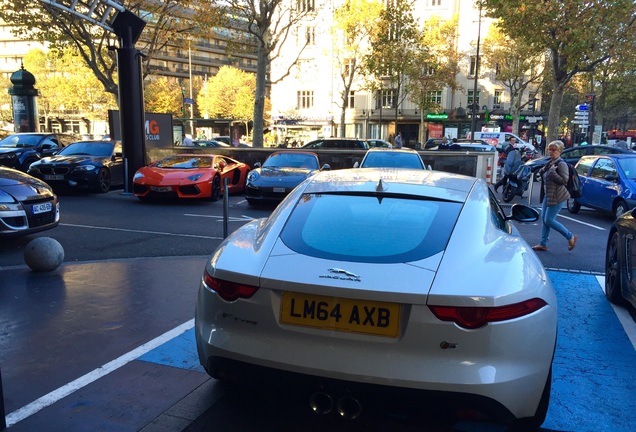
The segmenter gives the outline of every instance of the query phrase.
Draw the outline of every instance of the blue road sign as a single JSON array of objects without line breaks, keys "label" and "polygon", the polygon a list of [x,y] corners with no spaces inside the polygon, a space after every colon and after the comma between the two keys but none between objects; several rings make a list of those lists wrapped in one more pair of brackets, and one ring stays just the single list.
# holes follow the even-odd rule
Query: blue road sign
[{"label": "blue road sign", "polygon": [[583,111],[587,111],[589,110],[589,106],[586,104],[580,104],[575,106],[576,110]]}]

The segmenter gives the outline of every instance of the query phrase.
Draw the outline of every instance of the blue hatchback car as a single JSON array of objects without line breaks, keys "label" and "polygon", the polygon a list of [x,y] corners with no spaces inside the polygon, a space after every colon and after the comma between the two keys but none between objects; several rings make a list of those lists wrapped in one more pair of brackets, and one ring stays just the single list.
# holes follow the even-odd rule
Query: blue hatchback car
[{"label": "blue hatchback car", "polygon": [[570,213],[577,213],[582,206],[589,207],[598,210],[612,213],[616,218],[631,209],[636,208],[636,154],[614,154],[610,155],[595,155],[583,156],[575,166],[581,181],[581,197],[568,200],[567,206]]}]

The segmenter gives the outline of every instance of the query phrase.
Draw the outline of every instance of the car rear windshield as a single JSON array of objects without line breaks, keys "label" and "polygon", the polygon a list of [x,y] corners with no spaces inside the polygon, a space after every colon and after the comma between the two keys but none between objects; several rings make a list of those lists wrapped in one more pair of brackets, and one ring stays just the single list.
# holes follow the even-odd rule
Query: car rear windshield
[{"label": "car rear windshield", "polygon": [[444,250],[462,206],[461,203],[446,201],[394,196],[335,194],[306,194],[299,201],[291,215],[281,235],[282,241],[290,248],[296,252],[315,257],[343,261],[378,263],[395,263],[421,260]]},{"label": "car rear windshield", "polygon": [[401,168],[424,169],[424,166],[418,154],[411,153],[389,152],[376,152],[372,153],[368,153],[364,159],[362,166],[364,168],[378,167]]}]

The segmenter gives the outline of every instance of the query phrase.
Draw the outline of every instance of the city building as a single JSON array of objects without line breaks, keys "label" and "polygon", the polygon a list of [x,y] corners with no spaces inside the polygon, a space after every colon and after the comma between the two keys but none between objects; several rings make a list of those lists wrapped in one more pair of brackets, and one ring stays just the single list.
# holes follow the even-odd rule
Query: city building
[{"label": "city building", "polygon": [[[460,64],[461,71],[457,78],[462,90],[453,92],[447,87],[430,93],[439,106],[439,110],[423,112],[408,98],[402,102],[391,100],[391,89],[383,89],[382,93],[365,89],[364,80],[360,79],[351,87],[345,117],[345,136],[391,140],[396,133],[395,110],[398,114],[398,131],[402,132],[405,145],[415,147],[418,142],[435,137],[467,137],[472,129],[473,102],[476,121],[476,131],[491,130],[511,131],[513,122],[510,113],[510,97],[504,85],[496,80],[495,72],[481,63],[477,80],[475,74],[478,45],[482,43],[492,20],[484,17],[473,0],[415,0],[414,13],[421,26],[434,14],[446,20],[456,15],[458,22],[457,50],[466,56]],[[344,88],[334,61],[334,44],[345,43],[332,37],[331,29],[335,10],[343,4],[344,0],[303,0],[314,12],[301,22],[283,50],[284,54],[271,64],[272,90],[272,126],[279,142],[286,140],[305,142],[319,137],[334,136],[338,133],[341,109],[341,94]],[[533,135],[543,119],[537,104],[538,90],[533,88],[521,95],[521,104],[527,108],[520,113],[519,135]],[[278,81],[303,46],[299,59],[289,75]]]}]

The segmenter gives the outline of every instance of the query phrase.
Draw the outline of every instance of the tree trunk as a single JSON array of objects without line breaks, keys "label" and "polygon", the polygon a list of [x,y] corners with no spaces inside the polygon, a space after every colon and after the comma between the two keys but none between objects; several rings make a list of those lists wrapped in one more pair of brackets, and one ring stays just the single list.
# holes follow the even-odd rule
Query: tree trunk
[{"label": "tree trunk", "polygon": [[268,61],[266,48],[259,44],[258,52],[255,99],[254,108],[253,138],[252,145],[255,148],[263,148],[264,123],[265,90],[266,84],[266,70]]},{"label": "tree trunk", "polygon": [[558,138],[558,128],[560,117],[560,111],[564,93],[564,85],[555,80],[553,83],[553,91],[550,106],[548,121],[548,129],[546,137],[546,145],[550,142]]}]

